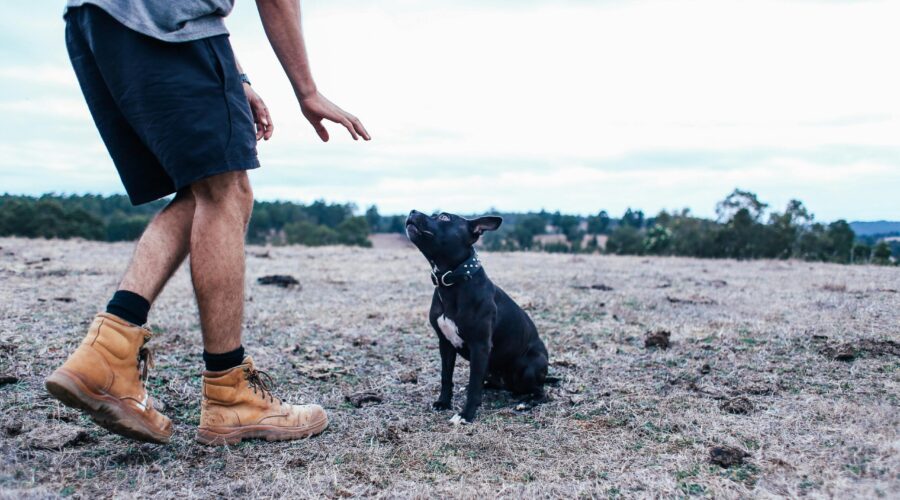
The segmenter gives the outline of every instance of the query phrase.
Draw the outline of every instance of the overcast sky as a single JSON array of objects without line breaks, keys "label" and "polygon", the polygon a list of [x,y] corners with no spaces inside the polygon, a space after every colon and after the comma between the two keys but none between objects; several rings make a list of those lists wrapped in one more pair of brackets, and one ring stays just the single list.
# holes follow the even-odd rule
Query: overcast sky
[{"label": "overcast sky", "polygon": [[[267,44],[252,0],[239,0],[228,23],[236,53],[274,115],[276,135],[258,149],[264,167],[250,174],[259,199],[316,200],[377,204],[383,213],[438,209],[470,213],[494,207],[510,211],[547,209],[586,214],[605,208],[617,216],[630,206],[649,212],[686,207],[701,215],[713,215],[715,203],[736,187],[754,191],[780,211],[791,197],[803,200],[819,220],[900,218],[900,28],[900,1],[554,1],[310,0],[303,2],[303,20],[315,78],[322,93],[362,119],[374,140],[356,143],[333,125],[331,142],[322,144],[302,117],[289,86]],[[0,192],[37,194],[50,191],[115,193],[123,191],[81,96],[63,45],[62,1],[4,2],[0,11]]]}]

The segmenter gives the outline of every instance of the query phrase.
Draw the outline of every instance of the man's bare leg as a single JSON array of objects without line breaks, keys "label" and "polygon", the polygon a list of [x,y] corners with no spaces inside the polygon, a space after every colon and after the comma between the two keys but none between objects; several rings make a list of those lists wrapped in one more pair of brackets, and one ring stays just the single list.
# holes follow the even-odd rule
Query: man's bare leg
[{"label": "man's bare leg", "polygon": [[137,244],[131,261],[120,284],[119,289],[133,292],[141,296],[151,303],[155,300],[167,282],[187,256],[190,249],[191,228],[194,216],[195,203],[193,194],[188,188],[178,193],[174,199],[154,218],[145,230]]},{"label": "man's bare leg", "polygon": [[240,348],[243,313],[245,264],[244,242],[246,230],[253,207],[253,196],[248,177],[245,171],[221,173],[190,185],[196,202],[190,240],[191,274],[199,309],[204,348],[210,354],[228,353]]}]

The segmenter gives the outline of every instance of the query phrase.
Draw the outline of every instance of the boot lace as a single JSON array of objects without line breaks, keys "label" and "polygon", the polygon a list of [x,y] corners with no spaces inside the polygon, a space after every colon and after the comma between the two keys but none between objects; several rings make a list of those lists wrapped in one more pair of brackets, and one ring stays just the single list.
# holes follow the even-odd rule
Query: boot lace
[{"label": "boot lace", "polygon": [[145,385],[149,378],[149,370],[154,367],[153,353],[150,349],[143,347],[139,350],[138,359],[138,363],[140,374],[140,379]]},{"label": "boot lace", "polygon": [[247,380],[254,392],[260,394],[263,398],[268,400],[273,403],[277,401],[281,405],[281,400],[275,396],[272,392],[275,384],[271,376],[266,372],[252,368],[247,368],[245,371]]}]

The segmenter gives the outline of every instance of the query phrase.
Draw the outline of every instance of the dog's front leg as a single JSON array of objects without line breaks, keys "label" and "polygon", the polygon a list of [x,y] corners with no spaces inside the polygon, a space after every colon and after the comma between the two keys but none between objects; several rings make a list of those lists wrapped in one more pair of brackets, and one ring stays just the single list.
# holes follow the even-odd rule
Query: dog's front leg
[{"label": "dog's front leg", "polygon": [[433,408],[437,410],[446,410],[451,408],[453,387],[453,376],[457,354],[452,344],[439,334],[440,340],[439,345],[441,360],[441,390],[439,399],[432,404]]},{"label": "dog's front leg", "polygon": [[469,344],[470,358],[470,377],[467,388],[467,398],[465,406],[461,414],[454,417],[454,423],[470,423],[474,421],[477,410],[481,404],[485,378],[487,373],[490,352],[489,341],[489,335],[482,341]]}]

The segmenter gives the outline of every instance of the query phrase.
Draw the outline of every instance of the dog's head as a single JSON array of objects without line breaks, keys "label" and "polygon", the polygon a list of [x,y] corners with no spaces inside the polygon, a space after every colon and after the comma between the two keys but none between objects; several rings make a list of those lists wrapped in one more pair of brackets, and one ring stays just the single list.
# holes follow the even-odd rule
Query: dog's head
[{"label": "dog's head", "polygon": [[498,229],[502,222],[502,218],[497,216],[485,216],[470,220],[463,217],[445,212],[429,216],[414,210],[409,213],[406,223],[406,230],[408,238],[423,254],[429,261],[442,267],[456,265],[462,262],[471,255],[472,246],[485,231],[492,231]]}]

